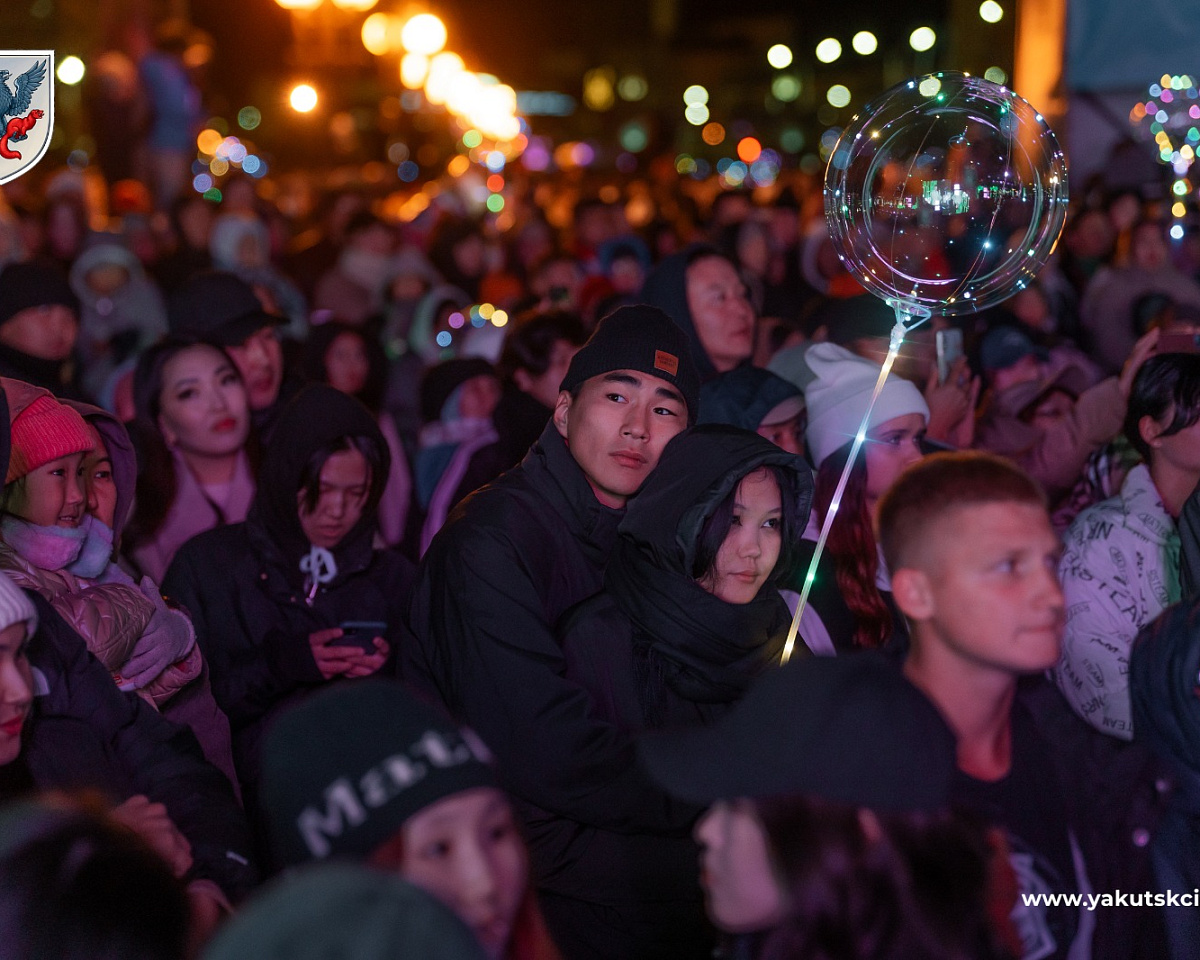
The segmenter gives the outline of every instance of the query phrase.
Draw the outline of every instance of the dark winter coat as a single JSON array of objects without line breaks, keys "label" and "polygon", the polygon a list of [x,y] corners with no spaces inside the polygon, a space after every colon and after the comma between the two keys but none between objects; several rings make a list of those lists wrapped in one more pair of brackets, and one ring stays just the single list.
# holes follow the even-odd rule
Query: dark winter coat
[{"label": "dark winter coat", "polygon": [[[1161,758],[1173,776],[1176,785],[1150,847],[1156,891],[1192,892],[1200,886],[1200,700],[1195,693],[1200,665],[1200,601],[1193,598],[1169,608],[1139,634],[1132,649],[1129,670],[1136,745],[1147,746]],[[1172,960],[1195,957],[1200,939],[1200,914],[1195,907],[1171,907],[1164,912]]]},{"label": "dark winter coat", "polygon": [[194,864],[188,878],[214,880],[233,901],[247,893],[256,881],[249,829],[226,776],[206,761],[191,730],[164,719],[140,697],[118,691],[105,667],[91,654],[81,639],[39,594],[28,592],[38,611],[39,629],[29,648],[29,661],[45,680],[26,731],[21,757],[39,790],[98,790],[116,805],[139,793],[165,805],[172,821],[190,843]]},{"label": "dark winter coat", "polygon": [[432,543],[420,567],[408,619],[411,636],[401,650],[402,677],[442,701],[453,714],[468,722],[495,752],[504,781],[515,795],[557,814],[618,831],[654,829],[685,831],[688,820],[637,769],[631,744],[614,726],[593,720],[591,700],[580,686],[564,677],[565,661],[554,630],[564,611],[601,590],[603,567],[614,545],[623,511],[602,506],[552,423],[519,466],[460,503]]},{"label": "dark winter coat", "polygon": [[[387,447],[371,415],[359,402],[327,386],[310,386],[299,395],[279,419],[274,442],[264,457],[255,502],[245,523],[212,529],[190,540],[177,554],[162,584],[165,595],[189,609],[201,648],[209,665],[214,696],[230,719],[239,774],[245,785],[257,780],[259,742],[269,717],[287,701],[326,682],[313,658],[308,635],[350,621],[379,621],[389,624],[385,636],[395,657],[404,606],[412,578],[412,566],[396,552],[373,549],[376,509],[388,466]],[[308,590],[301,562],[311,547],[300,526],[296,498],[304,466],[315,452],[342,436],[365,436],[377,444],[383,461],[359,522],[332,551],[337,569],[333,579]]]},{"label": "dark winter coat", "polygon": [[569,675],[586,687],[595,699],[599,715],[634,733],[658,727],[711,722],[744,692],[749,683],[779,659],[791,618],[773,582],[768,582],[751,604],[734,605],[715,597],[696,582],[692,570],[704,522],[744,476],[763,465],[776,465],[794,472],[799,496],[795,515],[801,523],[807,518],[812,496],[812,475],[802,458],[788,454],[755,433],[724,425],[704,425],[685,432],[666,446],[658,467],[630,506],[620,526],[620,539],[606,572],[604,592],[573,609],[564,622],[561,634]]}]

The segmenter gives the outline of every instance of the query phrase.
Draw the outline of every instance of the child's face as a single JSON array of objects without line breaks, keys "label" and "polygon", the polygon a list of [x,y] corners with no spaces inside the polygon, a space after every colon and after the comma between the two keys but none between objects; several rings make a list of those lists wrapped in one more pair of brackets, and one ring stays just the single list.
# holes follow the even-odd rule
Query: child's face
[{"label": "child's face", "polygon": [[84,453],[75,453],[49,462],[32,471],[15,484],[6,508],[8,512],[36,526],[73,528],[78,527],[85,513],[85,498],[81,467]]},{"label": "child's face", "polygon": [[1017,675],[1041,672],[1057,663],[1065,618],[1064,600],[1056,569],[1062,549],[1043,507],[1014,501],[960,507],[942,516],[927,529],[923,548],[914,564],[921,593],[915,605],[908,599],[900,601],[914,623],[917,641],[921,646],[938,645],[957,658],[981,668]]}]

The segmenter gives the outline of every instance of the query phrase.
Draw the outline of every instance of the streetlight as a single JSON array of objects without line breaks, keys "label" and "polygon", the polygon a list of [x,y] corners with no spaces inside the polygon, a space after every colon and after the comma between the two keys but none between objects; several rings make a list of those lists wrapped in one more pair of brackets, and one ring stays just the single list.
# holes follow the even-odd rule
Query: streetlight
[{"label": "streetlight", "polygon": [[291,11],[307,11],[316,9],[321,4],[322,0],[275,0],[276,4],[283,9]]},{"label": "streetlight", "polygon": [[318,104],[318,93],[310,84],[298,84],[291,91],[289,95],[289,102],[292,109],[299,113],[310,113]]},{"label": "streetlight", "polygon": [[407,52],[419,54],[429,57],[441,51],[447,42],[447,31],[443,22],[433,14],[425,13],[414,16],[405,23],[401,33],[401,44]]},{"label": "streetlight", "polygon": [[378,0],[332,0],[334,6],[340,9],[352,12],[364,12],[373,8],[376,4]]}]

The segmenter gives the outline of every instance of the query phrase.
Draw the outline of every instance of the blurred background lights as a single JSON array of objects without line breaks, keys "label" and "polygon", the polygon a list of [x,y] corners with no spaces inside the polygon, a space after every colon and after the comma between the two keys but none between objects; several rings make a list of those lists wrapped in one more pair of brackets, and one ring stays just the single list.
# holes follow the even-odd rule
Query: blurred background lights
[{"label": "blurred background lights", "polygon": [[922,96],[929,97],[935,96],[941,90],[941,82],[939,78],[935,76],[928,76],[922,80],[918,87],[918,91]]},{"label": "blurred background lights", "polygon": [[308,113],[316,108],[318,101],[318,93],[310,84],[298,84],[289,93],[289,103],[293,110],[300,113]]},{"label": "blurred background lights", "polygon": [[773,79],[771,87],[772,95],[781,102],[788,103],[795,101],[801,92],[801,83],[798,77],[788,74],[780,74]]},{"label": "blurred background lights", "polygon": [[445,104],[451,82],[455,77],[464,70],[463,59],[456,54],[448,52],[437,53],[430,61],[428,73],[424,85],[425,98],[434,105],[440,105]]},{"label": "blurred background lights", "polygon": [[444,348],[449,347],[452,341],[452,337],[449,332],[443,330],[438,333],[435,339],[438,345]]},{"label": "blurred background lights", "polygon": [[205,128],[197,137],[197,148],[203,154],[211,156],[215,155],[218,149],[223,142],[223,137],[217,130],[210,128]]},{"label": "blurred background lights", "polygon": [[400,61],[400,76],[402,84],[409,89],[420,89],[424,84],[429,72],[430,61],[426,55],[418,53],[406,53]]},{"label": "blurred background lights", "polygon": [[1180,202],[1175,202],[1171,208],[1173,217],[1182,218],[1186,215],[1186,207],[1184,203]]},{"label": "blurred background lights", "polygon": [[723,142],[726,136],[725,128],[719,123],[715,122],[711,122],[704,126],[701,136],[705,143],[712,146],[716,146]]},{"label": "blurred background lights", "polygon": [[774,44],[767,52],[767,59],[770,66],[776,69],[783,69],[789,66],[793,61],[793,52],[786,44]]},{"label": "blurred background lights", "polygon": [[935,44],[937,39],[936,34],[931,28],[923,26],[916,29],[910,34],[909,42],[912,49],[918,52],[923,52],[932,48]]},{"label": "blurred background lights", "polygon": [[410,183],[416,180],[419,175],[419,166],[411,160],[407,160],[399,165],[397,171],[397,175],[402,182]]},{"label": "blurred background lights", "polygon": [[877,50],[878,44],[876,36],[869,31],[860,31],[853,36],[852,43],[852,47],[856,53],[866,56],[872,54]]},{"label": "blurred background lights", "polygon": [[585,104],[589,109],[599,112],[607,111],[612,108],[615,102],[615,95],[613,79],[613,72],[611,68],[603,67],[588,71],[584,76],[583,89],[583,99]]},{"label": "blurred background lights", "polygon": [[737,154],[739,159],[748,164],[752,163],[758,159],[762,153],[762,147],[760,142],[754,137],[745,137],[738,142],[737,147]]},{"label": "blurred background lights", "polygon": [[332,0],[333,5],[340,9],[353,12],[364,12],[373,8],[379,0]]},{"label": "blurred background lights", "polygon": [[621,78],[617,86],[617,91],[622,100],[629,102],[636,102],[645,98],[649,91],[648,84],[644,77],[636,74],[630,74]]},{"label": "blurred background lights", "polygon": [[818,43],[815,50],[815,54],[818,60],[824,63],[831,63],[837,60],[841,56],[842,50],[841,42],[834,38],[825,38]]},{"label": "blurred background lights", "polygon": [[256,155],[250,154],[242,161],[242,168],[245,173],[252,175],[256,175],[262,166],[262,162]]},{"label": "blurred background lights", "polygon": [[486,201],[486,206],[489,211],[493,213],[499,213],[504,209],[505,203],[504,196],[494,193],[489,195]]},{"label": "blurred background lights", "polygon": [[302,11],[314,9],[320,5],[323,0],[275,0],[276,4],[280,7],[286,10],[293,10]]},{"label": "blurred background lights", "polygon": [[85,72],[84,62],[75,56],[68,56],[59,63],[56,73],[59,80],[63,83],[69,85],[76,85],[83,79]]},{"label": "blurred background lights", "polygon": [[708,107],[703,103],[693,103],[688,105],[684,112],[685,118],[687,122],[695,126],[702,126],[708,122],[710,115]]},{"label": "blurred background lights", "polygon": [[689,106],[698,105],[707,105],[709,98],[709,94],[707,90],[704,86],[696,84],[686,88],[683,94],[683,102]]},{"label": "blurred background lights", "polygon": [[402,45],[406,52],[431,56],[444,48],[447,40],[447,30],[442,21],[432,13],[423,13],[412,17],[404,24],[400,37]]},{"label": "blurred background lights", "polygon": [[826,98],[829,104],[835,107],[840,108],[847,106],[851,100],[851,92],[845,85],[837,84],[830,87],[827,92]]},{"label": "blurred background lights", "polygon": [[465,146],[471,149],[479,146],[482,142],[483,138],[479,131],[472,129],[465,132],[462,137],[462,141]]},{"label": "blurred background lights", "polygon": [[645,149],[648,144],[648,135],[643,125],[638,120],[633,120],[624,125],[620,131],[619,138],[622,148],[633,153],[638,153]]},{"label": "blurred background lights", "polygon": [[391,45],[389,36],[390,16],[384,13],[373,13],[365,19],[361,28],[361,39],[366,50],[373,55],[382,56],[388,52]]},{"label": "blurred background lights", "polygon": [[1004,10],[996,0],[985,0],[979,7],[979,15],[985,22],[992,23],[996,23],[1000,21],[1004,14]]},{"label": "blurred background lights", "polygon": [[1182,225],[1178,224],[1174,224],[1170,229],[1170,235],[1173,239],[1178,240],[1182,239],[1185,231]]},{"label": "blurred background lights", "polygon": [[257,128],[261,122],[262,117],[260,111],[255,106],[245,106],[239,110],[237,117],[239,126],[246,130],[253,130]]},{"label": "blurred background lights", "polygon": [[991,66],[986,69],[984,73],[984,78],[994,83],[1002,85],[1006,83],[1008,78],[1006,72],[1001,68],[997,66]]}]

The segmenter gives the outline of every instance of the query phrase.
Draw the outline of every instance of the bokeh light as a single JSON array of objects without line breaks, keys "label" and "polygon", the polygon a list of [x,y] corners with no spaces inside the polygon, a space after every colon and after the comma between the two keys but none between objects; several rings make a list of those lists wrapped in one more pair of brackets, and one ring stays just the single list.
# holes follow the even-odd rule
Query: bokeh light
[{"label": "bokeh light", "polygon": [[815,54],[818,60],[823,63],[831,63],[837,60],[842,54],[842,45],[836,38],[825,38],[818,43],[815,49]]},{"label": "bokeh light", "polygon": [[69,85],[78,84],[83,78],[85,74],[85,67],[83,61],[75,56],[68,56],[59,63],[56,73],[59,80],[63,83]]},{"label": "bokeh light", "polygon": [[878,47],[878,42],[876,37],[871,31],[858,31],[852,39],[852,48],[860,55],[869,55],[875,53]]},{"label": "bokeh light", "polygon": [[340,9],[352,12],[364,12],[373,8],[379,0],[332,0],[333,5]]},{"label": "bokeh light", "polygon": [[402,46],[407,52],[421,54],[428,57],[437,53],[443,49],[447,40],[447,30],[442,21],[432,13],[423,13],[410,18],[403,26],[400,37]]},{"label": "bokeh light", "polygon": [[708,107],[702,103],[692,103],[685,110],[684,115],[687,122],[695,126],[702,126],[708,122],[710,115]]},{"label": "bokeh light", "polygon": [[790,47],[784,44],[774,44],[767,52],[767,59],[770,66],[776,69],[783,69],[789,66],[793,61],[793,53]]},{"label": "bokeh light", "polygon": [[762,146],[759,140],[753,137],[745,137],[738,142],[737,147],[737,154],[739,159],[745,163],[750,164],[757,160],[762,153]]},{"label": "bokeh light", "polygon": [[636,74],[631,74],[622,77],[617,85],[617,91],[622,100],[629,102],[636,102],[645,98],[649,91],[649,87],[645,78]]},{"label": "bokeh light", "polygon": [[385,13],[373,13],[364,20],[361,30],[361,38],[364,48],[373,55],[382,56],[388,52],[391,45],[389,36],[390,16]]},{"label": "bokeh light", "polygon": [[705,143],[712,146],[716,146],[723,142],[726,136],[726,130],[722,124],[715,122],[711,122],[704,126],[701,135]]},{"label": "bokeh light", "polygon": [[845,85],[837,84],[830,87],[827,92],[826,98],[829,104],[837,108],[842,108],[848,105],[851,100],[851,92]]},{"label": "bokeh light", "polygon": [[601,67],[589,71],[585,74],[583,84],[583,99],[586,106],[593,111],[603,112],[612,108],[616,101],[613,78],[614,74],[611,68]]},{"label": "bokeh light", "polygon": [[802,88],[800,78],[789,74],[780,74],[773,79],[771,87],[772,94],[777,100],[786,103],[794,102],[799,96]]},{"label": "bokeh light", "polygon": [[997,66],[989,66],[984,73],[984,78],[994,83],[1001,85],[1007,84],[1007,74],[1003,69]]},{"label": "bokeh light", "polygon": [[689,106],[696,105],[707,105],[709,98],[709,92],[704,86],[696,84],[686,88],[683,94],[683,102]]},{"label": "bokeh light", "polygon": [[430,61],[426,55],[418,53],[406,53],[400,61],[400,76],[402,84],[407,88],[413,90],[420,89],[424,84],[429,72]]},{"label": "bokeh light", "polygon": [[916,29],[910,34],[909,42],[912,49],[918,52],[923,52],[929,50],[935,45],[937,38],[935,31],[928,27],[923,26]]},{"label": "bokeh light", "polygon": [[992,23],[997,23],[1004,17],[1004,9],[994,0],[985,0],[979,7],[979,15],[985,22]]},{"label": "bokeh light", "polygon": [[319,98],[316,90],[310,84],[298,84],[289,93],[289,103],[293,110],[300,113],[308,113],[315,109]]},{"label": "bokeh light", "polygon": [[245,106],[239,110],[237,117],[238,124],[242,129],[249,130],[254,130],[260,125],[262,118],[261,112],[255,106]]}]

